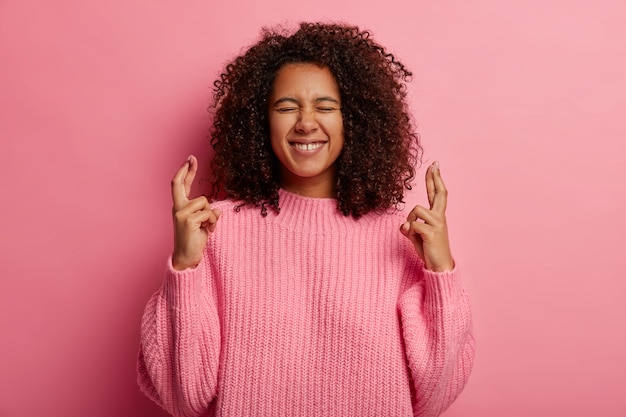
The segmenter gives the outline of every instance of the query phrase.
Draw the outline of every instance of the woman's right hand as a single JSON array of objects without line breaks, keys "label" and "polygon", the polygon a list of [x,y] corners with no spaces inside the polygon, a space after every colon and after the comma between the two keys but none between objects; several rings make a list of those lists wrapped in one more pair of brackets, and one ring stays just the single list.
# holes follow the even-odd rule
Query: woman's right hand
[{"label": "woman's right hand", "polygon": [[189,197],[192,184],[198,169],[198,161],[192,154],[178,170],[171,183],[173,206],[174,238],[174,249],[172,257],[172,265],[174,269],[179,270],[196,267],[201,260],[204,248],[206,244],[209,232],[213,232],[220,215],[219,209],[212,209],[206,197],[202,196],[190,200]]}]

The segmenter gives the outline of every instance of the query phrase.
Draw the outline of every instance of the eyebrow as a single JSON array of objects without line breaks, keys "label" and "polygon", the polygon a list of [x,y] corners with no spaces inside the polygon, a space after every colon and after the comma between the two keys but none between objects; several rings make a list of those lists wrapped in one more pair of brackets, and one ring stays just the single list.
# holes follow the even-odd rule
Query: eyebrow
[{"label": "eyebrow", "polygon": [[[300,102],[300,101],[292,97],[283,97],[275,101],[273,105],[276,106],[284,102],[288,102],[298,104],[299,106]],[[315,103],[318,103],[328,101],[335,103],[338,105],[340,104],[338,100],[334,98],[330,97],[319,97],[314,100]]]}]

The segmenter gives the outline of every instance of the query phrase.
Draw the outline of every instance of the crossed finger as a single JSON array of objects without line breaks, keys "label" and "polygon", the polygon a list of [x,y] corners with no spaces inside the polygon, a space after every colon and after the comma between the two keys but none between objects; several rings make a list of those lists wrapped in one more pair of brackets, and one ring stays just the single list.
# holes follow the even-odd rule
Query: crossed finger
[{"label": "crossed finger", "polygon": [[431,211],[432,210],[442,214],[445,213],[447,205],[447,190],[441,176],[438,161],[435,161],[428,169],[426,175],[426,188]]},{"label": "crossed finger", "polygon": [[178,170],[171,182],[171,188],[174,210],[179,210],[188,202],[192,184],[198,168],[197,160],[192,154]]},{"label": "crossed finger", "polygon": [[420,205],[416,205],[411,211],[407,217],[407,222],[411,223],[416,222],[420,220],[427,224],[433,224],[437,221],[437,217],[433,213],[433,212]]}]

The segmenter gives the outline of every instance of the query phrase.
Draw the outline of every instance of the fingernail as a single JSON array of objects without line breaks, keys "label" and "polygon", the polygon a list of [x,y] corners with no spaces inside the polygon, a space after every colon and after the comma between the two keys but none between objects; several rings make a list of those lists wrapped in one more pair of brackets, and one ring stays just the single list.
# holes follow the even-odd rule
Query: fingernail
[{"label": "fingernail", "polygon": [[439,161],[435,161],[435,165],[434,163],[436,169],[439,170]]}]

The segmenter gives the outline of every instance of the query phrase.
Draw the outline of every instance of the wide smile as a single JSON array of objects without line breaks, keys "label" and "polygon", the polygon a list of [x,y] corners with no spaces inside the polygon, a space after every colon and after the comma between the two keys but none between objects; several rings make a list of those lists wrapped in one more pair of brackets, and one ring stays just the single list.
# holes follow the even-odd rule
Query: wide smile
[{"label": "wide smile", "polygon": [[310,142],[306,143],[298,142],[289,142],[290,146],[298,153],[301,154],[310,155],[315,153],[321,149],[327,142],[323,141],[317,141],[315,142]]}]

